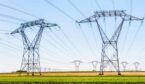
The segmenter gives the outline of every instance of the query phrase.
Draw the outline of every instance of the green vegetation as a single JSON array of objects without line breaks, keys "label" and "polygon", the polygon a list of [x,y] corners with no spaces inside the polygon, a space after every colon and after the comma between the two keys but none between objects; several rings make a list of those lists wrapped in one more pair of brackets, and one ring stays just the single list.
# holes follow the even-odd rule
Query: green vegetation
[{"label": "green vegetation", "polygon": [[145,82],[145,77],[129,77],[115,76],[110,77],[108,76],[103,77],[105,76],[91,77],[41,77],[37,76],[39,77],[0,77],[0,82]]}]

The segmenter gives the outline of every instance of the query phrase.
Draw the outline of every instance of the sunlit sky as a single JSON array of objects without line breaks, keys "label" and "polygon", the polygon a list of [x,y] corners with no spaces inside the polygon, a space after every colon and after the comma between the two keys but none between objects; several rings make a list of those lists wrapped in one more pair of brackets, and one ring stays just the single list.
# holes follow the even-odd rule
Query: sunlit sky
[{"label": "sunlit sky", "polygon": [[[51,68],[54,70],[74,70],[74,64],[71,62],[74,60],[81,60],[82,62],[80,66],[80,70],[92,70],[92,65],[88,62],[95,60],[100,62],[101,52],[101,48],[102,42],[96,25],[94,22],[91,27],[90,24],[81,24],[80,28],[75,22],[75,19],[79,21],[93,15],[95,11],[102,10],[126,10],[126,14],[127,13],[140,18],[143,18],[145,14],[145,9],[144,0],[87,0],[71,0],[76,6],[83,14],[83,16],[70,4],[68,0],[48,0],[67,14],[67,16],[52,6],[43,0],[0,0],[0,55],[1,59],[0,60],[0,72],[11,72],[20,69],[21,59],[22,61],[23,47],[22,40],[20,34],[16,34],[12,36],[7,34],[19,27],[21,23],[26,22],[22,20],[30,21],[37,20],[38,18],[10,9],[1,5],[7,5],[14,8],[18,9],[37,17],[47,20],[47,22],[54,23],[58,24],[61,28],[61,30],[54,29],[53,27],[51,32],[48,28],[45,28],[42,39],[40,45],[40,52],[41,64],[42,68]],[[133,62],[139,62],[140,64],[139,69],[145,70],[144,63],[145,55],[145,37],[144,39],[145,33],[145,27],[144,22],[140,28],[141,22],[135,21],[130,23],[132,24],[129,27],[129,22],[125,22],[119,40],[118,46],[120,63],[123,61],[127,61],[128,63],[127,69],[134,70]],[[117,20],[116,25],[115,24],[114,18],[107,18],[104,22],[104,19],[100,20],[100,23],[107,35],[112,35],[112,33],[119,24],[121,20]],[[38,29],[37,27],[27,30],[28,37],[32,38]],[[96,69],[99,70],[99,63]],[[14,17],[16,18],[7,17],[10,16]],[[83,34],[81,29],[85,32]],[[3,16],[7,14],[9,16]],[[120,65],[120,66],[122,70],[122,65]],[[73,18],[74,20],[70,19]],[[65,37],[64,32],[66,35]]]}]

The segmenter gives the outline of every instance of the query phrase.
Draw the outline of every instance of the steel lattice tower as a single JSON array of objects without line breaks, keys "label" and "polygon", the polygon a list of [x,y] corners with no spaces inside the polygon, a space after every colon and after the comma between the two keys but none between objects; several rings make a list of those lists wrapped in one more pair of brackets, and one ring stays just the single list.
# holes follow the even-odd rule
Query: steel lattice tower
[{"label": "steel lattice tower", "polygon": [[[44,28],[48,28],[51,29],[51,27],[59,26],[57,24],[47,23],[46,23],[44,19],[40,19],[38,20],[32,21],[24,23],[22,23],[20,27],[12,32],[10,33],[12,34],[19,33],[22,37],[23,44],[24,48],[23,53],[22,61],[20,70],[23,71],[27,71],[27,75],[32,74],[33,77],[35,73],[35,72],[39,72],[41,76],[41,69],[40,62],[39,47],[43,31],[44,31]],[[39,29],[36,35],[32,41],[31,43],[27,36],[25,32],[25,29],[28,28],[32,27],[34,26],[38,26],[39,28]]]},{"label": "steel lattice tower", "polygon": [[[104,73],[104,64],[109,63],[111,63],[115,69],[118,73],[118,75],[121,75],[119,63],[118,52],[118,41],[122,28],[124,22],[127,21],[139,21],[144,20],[137,17],[135,17],[131,15],[126,14],[124,10],[110,10],[108,11],[96,11],[94,15],[87,18],[83,20],[79,21],[76,22],[81,23],[88,23],[95,22],[97,25],[102,41],[102,49],[101,58],[100,73],[98,74],[103,75]],[[99,19],[103,18],[107,18],[105,17],[115,17],[115,19],[118,17],[120,17],[122,21],[121,22],[118,27],[114,32],[111,38],[109,39],[108,37],[102,28],[99,23]],[[110,57],[106,52],[108,51],[108,47],[112,47],[113,49],[112,53],[113,53]]]},{"label": "steel lattice tower", "polygon": [[138,66],[139,68],[140,63],[139,62],[135,62],[133,63],[135,67],[135,71],[139,71]]},{"label": "steel lattice tower", "polygon": [[126,71],[126,67],[128,63],[125,61],[121,62],[121,63],[123,67],[123,71]]},{"label": "steel lattice tower", "polygon": [[79,60],[75,60],[71,63],[74,63],[75,67],[75,70],[78,71],[79,71],[80,64],[83,62]]},{"label": "steel lattice tower", "polygon": [[98,71],[96,70],[97,68],[98,61],[90,61],[92,62],[88,62],[91,63],[93,67],[93,71]]}]

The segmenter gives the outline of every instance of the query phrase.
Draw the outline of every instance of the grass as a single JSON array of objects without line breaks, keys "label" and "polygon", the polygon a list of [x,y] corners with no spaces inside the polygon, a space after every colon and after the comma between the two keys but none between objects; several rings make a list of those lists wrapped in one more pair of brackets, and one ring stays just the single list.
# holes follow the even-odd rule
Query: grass
[{"label": "grass", "polygon": [[24,77],[0,77],[0,82],[145,82],[145,77],[134,77],[118,76],[111,76],[113,77],[109,76],[105,76],[89,77],[68,77],[70,76],[66,77],[62,76],[64,77],[39,77],[41,76],[35,77],[26,77],[22,76]]},{"label": "grass", "polygon": [[105,72],[105,75],[102,76],[98,75],[100,73],[96,72],[44,72],[43,71],[42,76],[38,76],[38,72],[37,74],[36,72],[37,76],[34,77],[30,76],[26,76],[26,74],[23,74],[23,76],[19,76],[19,74],[17,73],[0,73],[0,83],[5,82],[19,82],[23,83],[25,82],[29,82],[33,83],[38,82],[66,82],[72,83],[73,82],[83,82],[85,84],[85,82],[93,82],[91,83],[95,82],[100,83],[106,82],[110,82],[110,84],[112,84],[112,82],[117,83],[128,83],[133,82],[131,83],[144,82],[145,84],[145,72],[122,72],[122,74],[123,75],[119,76],[118,77],[116,72]]}]

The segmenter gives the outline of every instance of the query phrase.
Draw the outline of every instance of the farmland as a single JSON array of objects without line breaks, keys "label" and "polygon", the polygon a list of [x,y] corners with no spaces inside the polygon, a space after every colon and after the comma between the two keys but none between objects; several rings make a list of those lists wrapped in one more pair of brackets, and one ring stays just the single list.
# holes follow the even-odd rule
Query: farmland
[{"label": "farmland", "polygon": [[140,82],[145,82],[145,72],[122,72],[122,75],[121,76],[117,76],[115,72],[105,72],[105,75],[104,76],[100,76],[99,77],[98,72],[46,72],[44,73],[43,71],[42,76],[38,76],[38,75],[34,77],[28,76],[25,75],[27,74],[23,74],[23,76],[19,76],[19,74],[17,73],[1,73],[0,76],[0,82],[32,82],[30,83],[37,82],[93,82],[91,83],[96,82],[115,82],[113,83],[120,82],[118,83],[123,82],[135,82],[133,83]]},{"label": "farmland", "polygon": [[113,76],[115,77],[111,76],[107,76],[105,77],[0,77],[0,82],[145,82],[145,77],[121,77]]}]

